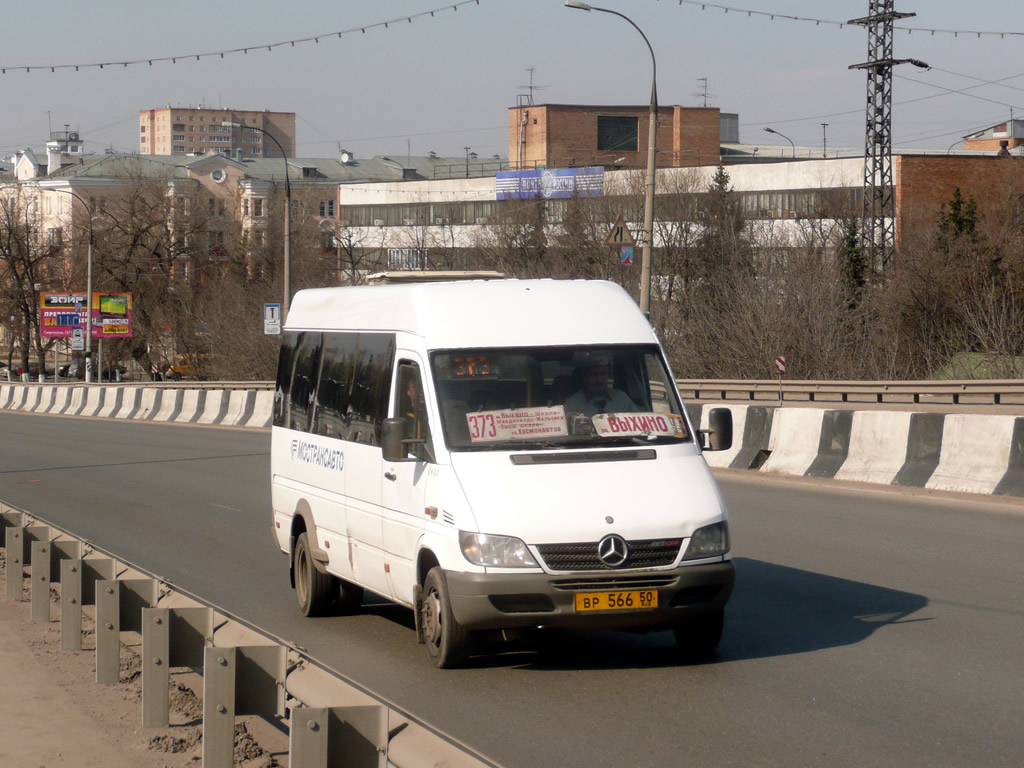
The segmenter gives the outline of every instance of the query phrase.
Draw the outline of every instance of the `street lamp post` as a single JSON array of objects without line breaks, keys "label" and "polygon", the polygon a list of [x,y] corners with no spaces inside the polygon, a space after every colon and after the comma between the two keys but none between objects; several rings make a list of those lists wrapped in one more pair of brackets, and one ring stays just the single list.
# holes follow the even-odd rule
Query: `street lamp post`
[{"label": "street lamp post", "polygon": [[656,163],[657,100],[656,85],[656,61],[653,49],[648,39],[641,29],[628,17],[618,11],[593,6],[577,0],[565,0],[566,7],[582,10],[604,12],[620,17],[630,24],[640,34],[648,48],[652,59],[652,81],[649,114],[648,152],[646,177],[641,272],[640,297],[639,305],[642,312],[649,317],[652,270],[653,228],[653,215],[655,191]]},{"label": "street lamp post", "polygon": [[93,219],[91,207],[81,196],[69,190],[53,188],[52,191],[70,195],[83,204],[88,215],[87,275],[85,347],[85,382],[89,384],[92,380],[92,306],[93,284],[93,252],[94,236]]},{"label": "street lamp post", "polygon": [[284,227],[283,260],[283,286],[282,319],[286,318],[289,310],[291,289],[291,256],[290,252],[291,226],[291,195],[287,156],[281,144],[271,133],[260,127],[227,121],[222,122],[222,127],[245,128],[250,128],[262,133],[273,141],[280,151],[284,162],[285,176],[285,204]]},{"label": "street lamp post", "polygon": [[795,146],[793,142],[789,137],[774,129],[769,127],[765,127],[764,131],[780,136],[788,141],[791,145],[793,158],[795,158]]}]

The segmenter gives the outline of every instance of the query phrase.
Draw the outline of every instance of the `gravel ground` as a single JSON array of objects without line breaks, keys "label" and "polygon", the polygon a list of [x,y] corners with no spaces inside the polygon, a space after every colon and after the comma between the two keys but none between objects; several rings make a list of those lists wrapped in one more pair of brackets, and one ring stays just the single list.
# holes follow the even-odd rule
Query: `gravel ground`
[{"label": "gravel ground", "polygon": [[[95,683],[94,636],[89,619],[84,619],[82,652],[62,651],[57,605],[52,602],[50,623],[32,623],[27,590],[21,602],[4,600],[4,579],[0,580],[0,765],[21,768],[55,768],[62,766],[97,768],[196,768],[202,764],[202,717],[202,678],[188,671],[172,673],[170,686],[171,728],[142,729],[142,708],[140,646],[122,643],[120,685],[99,685]],[[239,718],[236,723],[234,765],[243,768],[287,767],[287,735],[266,722],[255,718]],[[0,573],[5,564],[0,551]]]}]

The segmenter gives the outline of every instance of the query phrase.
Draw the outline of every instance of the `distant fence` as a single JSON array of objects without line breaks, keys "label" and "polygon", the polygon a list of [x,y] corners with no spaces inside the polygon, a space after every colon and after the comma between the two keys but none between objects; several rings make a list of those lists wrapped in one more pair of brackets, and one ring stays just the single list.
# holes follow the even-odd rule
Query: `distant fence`
[{"label": "distant fence", "polygon": [[[202,764],[205,768],[232,768],[235,717],[255,716],[287,725],[289,733],[289,765],[293,768],[378,768],[382,765],[410,768],[444,765],[453,768],[497,768],[494,763],[309,656],[300,649],[232,615],[24,511],[0,502],[0,546],[4,551],[5,600],[31,600],[31,621],[49,624],[52,612],[60,623],[62,651],[82,652],[83,615],[91,614],[95,627],[96,684],[119,684],[122,633],[141,635],[142,697],[142,727],[169,728],[169,676],[172,668],[188,669],[203,675]],[[52,611],[51,588],[59,592],[59,606]],[[31,579],[26,590],[26,569]]]}]

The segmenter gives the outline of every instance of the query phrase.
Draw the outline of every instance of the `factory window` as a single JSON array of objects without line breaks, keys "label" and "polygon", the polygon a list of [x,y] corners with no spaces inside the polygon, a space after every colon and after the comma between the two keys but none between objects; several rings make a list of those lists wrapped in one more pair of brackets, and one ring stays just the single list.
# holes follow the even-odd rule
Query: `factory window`
[{"label": "factory window", "polygon": [[638,118],[625,116],[607,116],[597,115],[597,150],[618,151],[638,151]]}]

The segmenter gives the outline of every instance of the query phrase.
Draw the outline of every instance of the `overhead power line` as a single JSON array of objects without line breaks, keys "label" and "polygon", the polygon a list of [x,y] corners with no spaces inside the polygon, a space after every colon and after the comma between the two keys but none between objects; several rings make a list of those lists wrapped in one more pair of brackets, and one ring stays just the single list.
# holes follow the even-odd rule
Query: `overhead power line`
[{"label": "overhead power line", "polygon": [[480,4],[480,0],[463,0],[431,10],[343,30],[266,44],[260,44],[202,53],[192,53],[173,56],[149,57],[140,59],[72,64],[29,65],[11,65],[0,67],[0,74],[20,72],[29,73],[33,71],[42,72],[48,70],[52,73],[62,70],[103,69],[109,67],[125,67],[145,64],[151,66],[155,63],[169,63],[176,64],[180,61],[199,60],[206,58],[224,58],[229,55],[246,55],[251,52],[271,51],[276,48],[289,47],[309,43],[319,44],[322,39],[340,38],[345,35],[358,33],[365,34],[368,30],[381,29],[388,29],[393,26],[405,23],[411,24],[414,20],[450,11],[457,12],[461,6]]},{"label": "overhead power line", "polygon": [[[773,21],[777,19],[781,20],[813,23],[817,26],[824,25],[834,26],[840,28],[851,26],[849,22],[845,22],[767,11],[751,10],[695,0],[678,0],[679,5],[699,6],[703,10],[710,8],[722,11],[727,14],[732,13],[749,17],[766,17]],[[934,35],[949,35],[955,38],[962,36],[969,37],[996,36],[1002,38],[1009,37],[1024,37],[1024,32],[1006,31],[986,31],[955,29],[938,29],[900,26],[894,26],[895,30],[909,34],[916,32]]]}]

